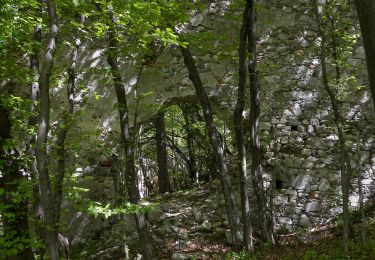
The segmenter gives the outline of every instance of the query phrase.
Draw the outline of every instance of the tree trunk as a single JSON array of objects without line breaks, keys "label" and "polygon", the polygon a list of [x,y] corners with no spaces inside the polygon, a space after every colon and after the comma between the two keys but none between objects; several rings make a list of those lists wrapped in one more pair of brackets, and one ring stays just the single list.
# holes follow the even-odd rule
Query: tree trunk
[{"label": "tree trunk", "polygon": [[271,219],[267,207],[267,199],[263,184],[261,161],[261,157],[260,140],[258,126],[260,118],[260,88],[258,79],[257,64],[256,35],[256,11],[254,5],[254,0],[251,0],[249,4],[250,8],[250,25],[248,37],[248,47],[249,61],[248,66],[250,82],[250,101],[251,105],[250,112],[250,137],[251,145],[250,143],[251,150],[252,162],[251,173],[253,185],[256,196],[259,213],[259,218],[261,231],[261,235],[263,242],[272,241],[274,243],[271,225]]},{"label": "tree trunk", "polygon": [[[124,146],[125,156],[126,184],[128,193],[129,201],[134,204],[140,204],[140,196],[137,184],[137,175],[135,167],[134,148],[135,142],[130,133],[129,118],[129,114],[126,94],[117,60],[117,42],[115,33],[113,13],[109,12],[110,20],[108,38],[108,42],[109,46],[107,60],[110,66],[115,88],[118,104],[120,118],[121,138]],[[137,212],[135,216],[137,230],[139,237],[139,241],[143,256],[147,259],[154,259],[152,245],[149,236],[145,216],[143,213]]]},{"label": "tree trunk", "polygon": [[180,104],[180,108],[183,114],[185,122],[185,127],[187,144],[189,156],[188,169],[189,167],[189,175],[192,182],[199,182],[198,175],[197,166],[197,162],[195,152],[195,139],[193,129],[193,125],[196,112],[196,108],[193,105],[189,104]]},{"label": "tree trunk", "polygon": [[189,77],[193,84],[198,98],[202,108],[206,127],[210,143],[213,149],[217,166],[220,176],[221,184],[223,189],[226,211],[230,227],[232,239],[234,243],[240,243],[240,229],[239,224],[240,224],[237,207],[235,203],[235,199],[231,184],[225,151],[217,129],[214,123],[212,111],[208,98],[204,90],[203,85],[192,56],[188,48],[181,47],[181,49],[185,64],[189,72]]},{"label": "tree trunk", "polygon": [[361,144],[360,139],[361,141],[361,131],[359,130],[357,138],[357,156],[358,176],[358,183],[357,181],[358,186],[359,206],[360,219],[360,223],[361,241],[360,239],[362,249],[364,249],[363,247],[365,243],[366,235],[366,223],[364,205],[363,193],[362,178],[362,167],[361,150],[360,148]]},{"label": "tree trunk", "polygon": [[246,76],[246,47],[249,25],[249,12],[250,8],[249,1],[247,1],[243,12],[243,18],[240,33],[239,58],[239,81],[237,101],[236,107],[234,113],[235,134],[238,156],[237,160],[239,172],[241,179],[240,189],[241,191],[241,201],[243,224],[243,246],[246,251],[251,252],[253,251],[252,229],[250,217],[250,211],[248,189],[248,179],[246,157],[246,152],[243,135],[243,113],[245,105]]},{"label": "tree trunk", "polygon": [[359,19],[362,35],[364,45],[367,64],[368,74],[370,84],[370,88],[372,96],[374,107],[375,109],[375,30],[374,32],[375,24],[375,0],[355,0],[355,2]]},{"label": "tree trunk", "polygon": [[[60,123],[58,127],[59,128],[56,145],[57,145],[57,151],[58,163],[57,170],[55,178],[55,207],[56,223],[59,223],[60,217],[60,211],[62,198],[62,194],[63,182],[65,174],[66,168],[65,164],[67,155],[65,148],[65,142],[68,132],[71,128],[72,120],[74,112],[74,100],[76,89],[76,68],[80,44],[80,40],[77,38],[75,41],[75,45],[72,50],[71,57],[70,65],[68,69],[67,98],[68,96],[68,111],[64,112]],[[85,19],[84,15],[80,15],[79,21],[82,25]]]},{"label": "tree trunk", "polygon": [[[0,251],[10,249],[16,249],[16,251],[5,259],[13,260],[34,259],[29,243],[30,239],[30,232],[28,224],[28,213],[27,198],[20,186],[22,181],[27,181],[21,171],[18,160],[13,157],[17,156],[12,155],[10,149],[3,151],[3,146],[8,138],[10,139],[11,126],[8,111],[0,105],[0,169],[2,176],[0,179],[0,188],[4,190],[4,193],[0,196],[1,204],[5,204],[1,211],[3,232],[2,238],[6,242]],[[22,245],[21,249],[15,247],[15,245]],[[5,244],[10,245],[10,248],[6,248]],[[16,219],[12,217],[16,215]]]},{"label": "tree trunk", "polygon": [[54,58],[54,54],[56,45],[57,29],[57,19],[55,9],[55,4],[53,0],[46,0],[47,4],[49,20],[49,35],[47,38],[47,43],[44,54],[42,70],[41,71],[39,83],[40,87],[40,115],[36,146],[36,151],[37,165],[40,183],[41,203],[43,208],[45,228],[45,236],[49,258],[53,260],[59,260],[58,243],[58,233],[56,223],[54,198],[52,192],[48,167],[47,148],[47,140],[49,124],[50,108],[50,99],[49,95],[50,77],[52,70]]},{"label": "tree trunk", "polygon": [[[333,109],[335,122],[339,137],[340,153],[341,177],[341,183],[343,198],[343,218],[344,222],[343,227],[343,240],[344,252],[347,257],[348,255],[348,239],[351,232],[350,229],[349,200],[349,171],[350,165],[347,165],[347,162],[350,162],[350,157],[349,159],[345,147],[345,137],[343,131],[342,120],[340,115],[339,110],[337,99],[335,93],[331,90],[329,81],[328,76],[327,68],[325,46],[326,48],[326,38],[324,33],[321,27],[322,20],[321,15],[319,9],[319,1],[315,0],[314,3],[316,20],[317,22],[319,36],[321,37],[321,42],[320,57],[322,69],[323,84],[330,98],[332,109]],[[335,79],[339,82],[339,77]],[[340,77],[339,73],[335,76]],[[336,66],[336,72],[338,71]]]},{"label": "tree trunk", "polygon": [[[37,126],[38,120],[37,111],[38,109],[37,104],[39,97],[39,78],[40,76],[39,65],[40,47],[42,39],[42,26],[43,25],[39,24],[34,27],[33,38],[34,43],[30,57],[30,68],[32,75],[33,80],[30,86],[31,87],[30,92],[31,104],[30,109],[31,115],[28,121],[28,126],[33,128]],[[39,192],[38,177],[38,172],[36,163],[35,159],[36,155],[35,147],[36,139],[36,135],[34,134],[29,137],[29,142],[27,145],[28,155],[30,159],[28,165],[28,169],[30,176],[30,181],[32,185],[32,193],[31,210],[30,214],[32,217],[30,223],[30,227],[35,236],[41,236],[41,232],[40,227],[37,226],[37,222],[40,217],[38,213],[41,207],[40,202]],[[42,5],[43,4],[39,3],[39,7],[37,11],[42,15]]]},{"label": "tree trunk", "polygon": [[157,151],[158,174],[159,188],[160,195],[170,191],[171,190],[168,173],[167,156],[166,138],[165,123],[164,116],[165,116],[164,112],[159,111],[155,120],[156,135]]}]

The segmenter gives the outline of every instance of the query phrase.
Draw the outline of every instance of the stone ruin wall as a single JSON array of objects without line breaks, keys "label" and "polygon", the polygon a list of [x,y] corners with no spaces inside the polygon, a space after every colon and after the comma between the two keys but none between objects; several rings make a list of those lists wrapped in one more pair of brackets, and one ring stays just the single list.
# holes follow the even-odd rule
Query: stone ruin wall
[{"label": "stone ruin wall", "polygon": [[[329,99],[322,83],[315,22],[311,1],[307,0],[290,1],[280,0],[269,0],[258,17],[259,41],[259,62],[262,96],[262,116],[260,124],[264,175],[267,184],[274,175],[278,186],[273,197],[278,227],[284,226],[291,230],[325,223],[341,212],[338,138],[335,128]],[[347,94],[342,97],[342,116],[347,120],[346,125],[347,148],[351,153],[353,171],[350,200],[352,207],[356,207],[358,202],[357,185],[357,141],[359,132],[360,142],[361,174],[365,200],[369,200],[374,196],[375,164],[375,112],[372,107],[371,98],[366,90],[356,90],[353,85],[347,85]],[[167,48],[152,66],[145,67],[137,89],[139,117],[141,121],[147,121],[158,107],[176,100],[183,100],[195,94],[178,49]],[[236,61],[223,63],[216,51],[205,55],[196,55],[196,62],[216,115],[231,125],[236,96],[237,66]],[[110,78],[104,79],[94,74],[88,73],[79,77],[83,82],[90,78],[89,88],[103,97],[99,100],[89,103],[78,130],[82,132],[93,129],[99,124],[104,135],[115,145],[119,130],[117,122],[117,112],[112,109],[115,98]],[[197,31],[211,31],[218,35],[226,35],[234,43],[238,42],[239,22],[223,15],[230,1],[212,1],[207,11],[202,14],[197,13],[191,22],[191,29]],[[136,104],[133,98],[137,71],[132,64],[124,64],[123,70],[129,95],[130,110],[134,111]],[[353,48],[353,52],[348,61],[355,70],[366,72],[363,47],[359,45]],[[93,68],[104,66],[105,58],[101,49],[93,46],[90,55],[81,58],[83,64],[89,64]],[[367,79],[365,73],[358,78],[358,85],[366,85]],[[216,49],[224,48],[218,39]],[[231,53],[235,58],[237,54],[236,47]],[[347,17],[354,20],[354,11]],[[274,153],[276,142],[278,152]]]},{"label": "stone ruin wall", "polygon": [[[341,198],[338,137],[329,98],[322,82],[316,22],[311,1],[302,0],[296,1],[269,0],[258,17],[259,37],[258,42],[259,68],[261,77],[262,105],[262,116],[260,124],[264,175],[267,186],[274,175],[277,186],[274,197],[277,225],[286,227],[290,230],[327,223],[341,212]],[[365,89],[358,90],[355,86],[367,84],[363,45],[357,44],[348,58],[350,69],[359,75],[356,81],[345,86],[344,94],[340,96],[342,117],[345,121],[346,137],[346,148],[350,153],[352,169],[350,203],[353,208],[358,207],[358,171],[361,175],[365,201],[374,197],[375,163],[375,142],[374,137],[375,115],[370,95]],[[207,92],[213,102],[216,115],[231,125],[233,121],[232,115],[234,108],[236,92],[237,63],[224,63],[218,59],[218,53],[211,53],[203,57],[197,55],[197,64]],[[192,90],[192,86],[180,57],[175,50],[171,50],[170,60],[162,62],[163,68],[157,66],[153,68],[164,73],[166,89],[177,90],[180,96]],[[223,34],[233,39],[238,39],[239,26],[238,22],[209,11],[204,14],[196,16],[192,21],[192,28],[197,31],[213,31],[219,35]],[[355,8],[352,12],[343,14],[348,20],[356,21]],[[357,148],[359,135],[360,167],[358,163]],[[358,32],[358,25],[353,25],[352,31]],[[235,49],[232,55],[238,55]]]},{"label": "stone ruin wall", "polygon": [[[278,64],[275,70],[265,71],[266,75],[262,78],[263,114],[260,125],[264,147],[263,164],[266,174],[266,179],[273,175],[276,180],[276,190],[274,201],[278,225],[293,229],[326,223],[342,211],[340,180],[340,161],[337,133],[328,94],[322,83],[316,31],[317,26],[310,1],[270,1],[275,4],[268,12],[280,15],[276,19],[281,21],[271,28],[269,38],[261,43],[260,63]],[[345,122],[346,148],[350,153],[352,169],[350,203],[353,208],[358,207],[358,171],[361,175],[365,200],[373,199],[375,174],[374,112],[371,99],[365,90],[357,90],[355,84],[345,86],[347,94],[342,97],[341,115]],[[354,47],[348,61],[353,71],[360,71],[356,84],[364,85],[366,81],[363,46],[359,45]],[[355,22],[355,8],[352,14],[344,14]],[[358,137],[359,138],[360,166],[357,150]]]}]

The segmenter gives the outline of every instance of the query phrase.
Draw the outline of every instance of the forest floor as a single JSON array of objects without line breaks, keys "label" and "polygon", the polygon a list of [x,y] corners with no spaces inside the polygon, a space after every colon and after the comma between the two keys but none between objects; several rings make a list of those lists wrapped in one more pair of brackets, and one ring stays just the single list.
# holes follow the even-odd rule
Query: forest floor
[{"label": "forest floor", "polygon": [[178,192],[153,199],[152,202],[160,203],[161,214],[156,213],[158,222],[153,221],[151,213],[151,223],[154,222],[152,229],[156,243],[156,248],[158,259],[221,259],[232,250],[227,240],[228,232],[227,233],[228,223],[223,215],[224,207],[224,201],[219,198],[216,193],[209,189],[208,184],[191,190]]},{"label": "forest floor", "polygon": [[[155,209],[148,213],[148,218],[151,224],[151,234],[157,259],[171,259],[175,260],[192,259],[312,259],[345,259],[342,250],[342,241],[340,221],[340,216],[334,223],[309,231],[301,231],[291,234],[278,234],[279,245],[261,245],[255,241],[255,254],[251,256],[246,255],[238,249],[232,247],[229,240],[228,223],[225,218],[224,203],[222,196],[217,189],[218,185],[210,184],[161,196],[146,198],[145,202],[154,205]],[[349,243],[351,259],[375,259],[375,220],[374,209],[367,211],[366,227],[367,226],[365,243],[360,243],[360,236],[358,216],[354,213],[353,217],[357,236],[355,240]],[[107,236],[104,240],[106,245],[102,244],[103,254],[98,254],[100,246],[97,240],[94,246],[95,254],[90,256],[75,258],[71,259],[124,259],[124,251],[118,246],[119,241],[113,237],[111,243]],[[134,239],[129,245],[130,252],[134,252]]]},{"label": "forest floor", "polygon": [[[232,248],[228,240],[228,223],[225,219],[223,198],[219,197],[217,191],[212,191],[208,185],[203,186],[187,191],[183,191],[157,198],[153,201],[159,203],[163,213],[160,218],[162,225],[158,224],[153,226],[153,233],[157,235],[157,245],[158,259],[345,259],[343,254],[341,217],[339,217],[331,224],[312,229],[309,231],[301,230],[292,234],[278,234],[279,245],[261,245],[256,243],[255,253],[251,257],[238,250]],[[358,212],[353,212],[352,216],[356,233],[356,239],[348,242],[351,259],[375,259],[375,222],[374,207],[367,212],[366,225],[366,239],[364,243],[360,243],[359,217]]]}]

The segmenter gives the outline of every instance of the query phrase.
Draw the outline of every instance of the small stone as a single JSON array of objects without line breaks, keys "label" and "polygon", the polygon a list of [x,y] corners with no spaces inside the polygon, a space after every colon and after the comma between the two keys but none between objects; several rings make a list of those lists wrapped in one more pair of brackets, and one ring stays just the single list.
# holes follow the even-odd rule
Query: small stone
[{"label": "small stone", "polygon": [[314,133],[314,127],[310,125],[308,125],[307,128],[307,132],[311,134]]},{"label": "small stone", "polygon": [[301,153],[302,155],[306,156],[310,156],[311,154],[311,150],[309,149],[303,149]]},{"label": "small stone", "polygon": [[201,212],[199,211],[198,211],[194,213],[194,219],[197,223],[201,223],[203,221],[203,217]]},{"label": "small stone", "polygon": [[186,260],[190,259],[190,256],[183,254],[179,252],[174,252],[171,257],[171,260]]},{"label": "small stone", "polygon": [[310,175],[306,174],[302,174],[302,175],[297,176],[294,180],[292,184],[293,188],[299,190],[304,190],[308,188],[309,187],[312,180],[312,177]]},{"label": "small stone", "polygon": [[188,233],[183,231],[183,232],[180,233],[180,238],[183,240],[187,240],[188,238]]},{"label": "small stone", "polygon": [[265,122],[260,122],[259,125],[259,130],[262,130],[260,131],[265,130],[269,130],[271,127],[271,123]]},{"label": "small stone", "polygon": [[210,222],[207,220],[205,220],[202,225],[203,228],[207,230],[210,230],[212,226]]},{"label": "small stone", "polygon": [[285,225],[292,225],[293,223],[291,219],[287,217],[280,217],[279,219],[279,223]]},{"label": "small stone", "polygon": [[282,195],[276,195],[274,199],[274,205],[278,206],[281,205],[288,203],[288,196]]},{"label": "small stone", "polygon": [[318,188],[319,190],[320,191],[326,191],[330,188],[330,184],[328,180],[324,178],[322,179],[321,180]]},{"label": "small stone", "polygon": [[333,134],[329,135],[327,138],[326,136],[326,140],[337,141],[339,140],[339,137],[337,135]]},{"label": "small stone", "polygon": [[311,225],[310,219],[306,216],[308,215],[303,214],[302,216],[301,214],[301,217],[299,221],[299,225],[303,226],[304,227],[310,227]]},{"label": "small stone", "polygon": [[321,211],[321,204],[320,206],[319,202],[313,201],[315,202],[311,202],[307,203],[305,208],[307,212],[317,212]]},{"label": "small stone", "polygon": [[288,137],[285,137],[285,136],[281,138],[280,143],[283,144],[287,144],[288,142]]}]

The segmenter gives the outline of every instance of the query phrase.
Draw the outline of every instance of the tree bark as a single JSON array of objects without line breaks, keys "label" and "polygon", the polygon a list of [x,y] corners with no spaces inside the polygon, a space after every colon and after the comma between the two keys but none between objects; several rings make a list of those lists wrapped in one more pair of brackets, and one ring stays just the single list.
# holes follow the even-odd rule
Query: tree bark
[{"label": "tree bark", "polygon": [[246,152],[243,134],[243,113],[245,105],[246,75],[247,77],[246,68],[246,47],[249,25],[249,21],[250,1],[247,0],[245,6],[243,13],[243,18],[240,33],[239,58],[239,80],[237,102],[234,113],[235,135],[237,151],[237,161],[241,182],[240,186],[241,196],[241,201],[243,224],[243,246],[246,251],[251,252],[253,251],[252,229],[250,217],[250,211],[248,189],[248,179],[246,157]]},{"label": "tree bark", "polygon": [[257,66],[256,34],[256,11],[254,5],[255,0],[251,0],[249,4],[250,12],[250,25],[248,37],[248,48],[249,60],[248,67],[250,82],[250,105],[251,103],[250,112],[250,142],[252,161],[251,172],[252,180],[257,202],[259,213],[259,222],[261,231],[261,235],[263,242],[274,241],[271,227],[272,223],[267,206],[267,199],[263,184],[261,161],[261,157],[260,140],[258,127],[260,118],[260,89],[258,77]]},{"label": "tree bark", "polygon": [[[37,104],[39,97],[39,79],[40,75],[39,66],[39,60],[40,50],[39,46],[42,40],[42,26],[43,25],[39,24],[34,27],[33,35],[33,39],[34,43],[30,57],[30,68],[32,75],[33,80],[30,86],[31,87],[30,91],[31,95],[30,96],[31,102],[30,109],[31,115],[28,121],[28,126],[33,128],[37,126],[38,122],[38,118],[37,113],[38,109]],[[29,136],[29,144],[27,144],[27,148],[30,161],[28,164],[28,170],[30,175],[32,187],[31,215],[30,227],[35,236],[40,236],[42,232],[38,226],[37,228],[37,221],[40,217],[38,213],[41,207],[40,202],[39,192],[38,177],[38,172],[35,158],[36,156],[35,146],[36,140],[36,134]],[[37,11],[40,14],[42,14],[42,5],[40,2]]]},{"label": "tree bark", "polygon": [[[322,70],[323,83],[326,90],[330,98],[332,109],[334,113],[335,124],[338,131],[339,138],[340,152],[341,180],[341,185],[343,197],[343,218],[344,222],[343,227],[343,240],[344,252],[347,257],[348,255],[348,239],[351,232],[350,229],[349,198],[349,178],[350,178],[348,170],[351,166],[346,163],[351,160],[349,159],[345,147],[345,137],[343,131],[342,120],[339,112],[339,108],[337,100],[335,93],[331,89],[328,77],[326,58],[326,53],[325,49],[326,45],[326,37],[322,29],[321,25],[322,21],[321,14],[319,10],[319,0],[314,0],[314,5],[316,20],[318,28],[318,33],[321,38],[320,58],[321,62]],[[335,75],[339,77],[339,74]],[[339,78],[335,80],[339,81]]]},{"label": "tree bark", "polygon": [[[0,102],[0,170],[2,173],[2,177],[0,177],[0,187],[5,191],[0,197],[0,199],[5,206],[1,212],[2,217],[3,237],[6,243],[13,249],[18,249],[12,255],[8,255],[6,259],[13,260],[25,260],[34,259],[32,251],[29,242],[23,242],[26,241],[30,241],[30,232],[28,224],[28,212],[27,199],[22,189],[20,188],[21,182],[28,180],[22,175],[19,161],[11,153],[10,149],[3,151],[3,145],[5,144],[6,140],[11,138],[11,125],[8,112]],[[13,246],[19,244],[22,245],[23,249],[15,248]],[[0,251],[8,249],[4,246]],[[15,218],[11,217],[15,215]]]},{"label": "tree bark", "polygon": [[55,4],[53,0],[46,0],[49,19],[49,33],[43,59],[43,64],[39,80],[40,90],[40,114],[38,131],[36,145],[36,157],[40,183],[41,202],[44,214],[45,232],[45,236],[49,258],[53,260],[59,260],[58,243],[58,233],[56,223],[54,198],[52,192],[48,166],[47,149],[47,141],[49,125],[50,107],[50,98],[49,93],[50,81],[50,77],[52,70],[56,45],[57,29],[57,18],[55,8]]},{"label": "tree bark", "polygon": [[198,175],[197,166],[197,162],[195,152],[195,139],[193,130],[194,116],[195,118],[196,109],[193,105],[189,104],[181,104],[179,105],[184,117],[185,123],[186,138],[187,142],[189,157],[188,165],[189,171],[189,175],[192,182],[199,182]]},{"label": "tree bark", "polygon": [[198,98],[202,108],[205,122],[206,129],[208,134],[209,140],[214,152],[218,171],[219,171],[221,183],[223,189],[226,211],[233,241],[235,243],[240,243],[240,229],[239,224],[240,224],[237,207],[235,203],[234,191],[232,190],[230,178],[228,170],[227,159],[224,148],[217,129],[214,123],[212,111],[208,97],[204,90],[203,85],[192,56],[188,48],[181,47],[181,51],[183,56],[184,62],[189,72],[189,77],[193,84]]},{"label": "tree bark", "polygon": [[[65,148],[65,143],[67,135],[71,127],[74,110],[74,100],[76,89],[76,67],[77,63],[80,44],[79,38],[75,38],[75,46],[73,47],[70,59],[70,65],[68,69],[67,98],[68,96],[68,110],[63,112],[62,118],[60,123],[58,127],[59,128],[56,145],[57,145],[57,151],[58,163],[57,170],[55,178],[55,187],[54,191],[55,199],[55,209],[56,223],[59,223],[60,217],[60,211],[62,199],[63,185],[63,181],[65,176],[66,166],[65,167],[67,155]],[[83,25],[85,19],[84,15],[79,15],[79,22]]]},{"label": "tree bark", "polygon": [[361,150],[360,148],[361,144],[360,139],[361,141],[361,131],[359,130],[357,138],[357,157],[358,177],[358,183],[357,181],[358,186],[359,206],[360,219],[360,223],[361,241],[360,239],[362,249],[364,249],[363,247],[365,243],[366,235],[366,223],[364,205],[363,193],[362,178],[362,167]]},{"label": "tree bark", "polygon": [[356,6],[360,24],[365,52],[367,64],[368,75],[370,84],[370,88],[372,96],[374,107],[375,109],[375,30],[374,32],[375,24],[375,0],[354,0]]},{"label": "tree bark", "polygon": [[[108,40],[109,47],[108,52],[107,61],[110,66],[118,103],[118,107],[120,118],[121,138],[124,146],[125,156],[126,184],[128,192],[129,201],[134,204],[140,204],[140,196],[137,183],[137,175],[135,167],[134,149],[135,142],[130,133],[129,118],[129,114],[126,94],[117,60],[117,52],[118,54],[117,45],[118,45],[115,33],[114,23],[115,23],[113,15],[110,11],[109,13],[110,23],[109,25]],[[143,213],[137,212],[135,216],[137,230],[139,237],[139,242],[143,256],[147,259],[154,259],[152,246],[147,229],[147,222]]]},{"label": "tree bark", "polygon": [[155,120],[156,135],[157,151],[158,174],[159,186],[159,190],[160,194],[163,194],[167,192],[170,192],[171,190],[168,173],[167,156],[166,138],[165,123],[164,116],[165,116],[164,112],[160,111],[159,111]]}]

